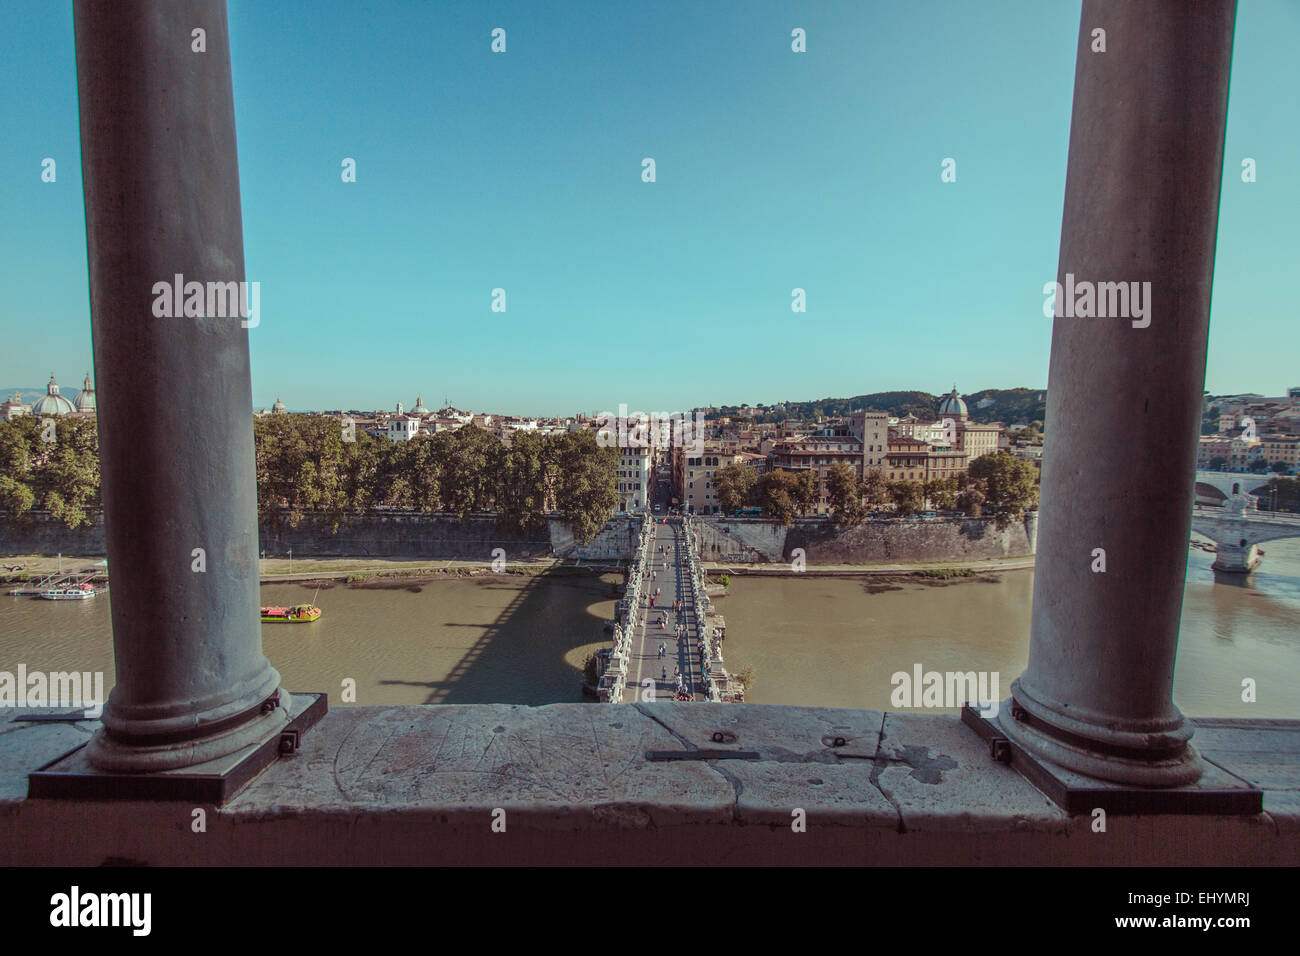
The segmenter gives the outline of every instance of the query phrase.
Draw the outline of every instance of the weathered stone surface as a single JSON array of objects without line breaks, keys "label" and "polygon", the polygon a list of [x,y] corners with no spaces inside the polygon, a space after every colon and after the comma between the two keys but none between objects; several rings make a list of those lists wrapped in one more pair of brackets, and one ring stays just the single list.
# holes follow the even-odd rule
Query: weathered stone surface
[{"label": "weathered stone surface", "polygon": [[[1089,816],[1068,819],[1015,771],[991,760],[981,740],[951,714],[898,714],[827,708],[665,702],[637,705],[337,707],[305,735],[299,753],[279,760],[225,807],[196,808],[183,803],[26,800],[26,773],[84,739],[94,722],[12,729],[12,710],[0,725],[0,864],[97,865],[111,858],[153,864],[253,864],[585,863],[639,865],[648,863],[1131,864],[1280,864],[1300,861],[1300,801],[1295,790],[1267,791],[1265,814],[1244,818],[1205,816],[1112,817],[1105,832],[1092,832]],[[648,761],[645,751],[755,750],[761,759]],[[1234,728],[1217,729],[1216,748],[1232,753]],[[1246,747],[1278,746],[1247,726]],[[823,736],[845,736],[843,748],[826,747]],[[805,833],[792,830],[796,810],[804,811]],[[497,809],[504,810],[504,832],[492,829]],[[204,812],[207,829],[195,830],[195,810]],[[714,742],[714,731],[737,738]]]},{"label": "weathered stone surface", "polygon": [[[685,748],[756,751],[762,759],[783,762],[835,763],[842,757],[872,758],[876,751],[884,715],[882,711],[821,707],[757,705],[717,707],[685,703],[636,704],[637,709],[664,725]],[[833,745],[836,738],[842,738],[845,744],[838,748]],[[724,738],[721,742],[713,739],[719,732]]]},{"label": "weathered stone surface", "polygon": [[1265,791],[1263,801],[1264,813],[1271,819],[1279,834],[1300,835],[1300,791],[1293,790],[1279,791]]},{"label": "weathered stone surface", "polygon": [[1300,791],[1300,720],[1194,720],[1195,732],[1192,743],[1204,759],[1261,789]]},{"label": "weathered stone surface", "polygon": [[887,713],[876,767],[876,780],[883,792],[899,809],[905,830],[960,828],[1008,830],[1035,829],[1063,833],[1068,827],[1068,816],[1014,770],[991,759],[987,745],[957,717],[899,713]]},{"label": "weathered stone surface", "polygon": [[436,811],[440,817],[489,821],[493,809],[527,813],[536,824],[570,828],[602,821],[626,827],[729,820],[734,796],[726,781],[702,762],[651,763],[644,758],[645,751],[683,749],[669,731],[630,705],[554,705],[536,708],[511,705],[468,705],[452,707],[337,708],[304,739],[303,749],[293,760],[281,761],[228,805],[231,812],[290,804],[318,809]]},{"label": "weathered stone surface", "polygon": [[47,714],[53,712],[46,708],[18,708],[0,707],[0,804],[26,799],[27,792],[27,774],[85,743],[99,726],[99,721],[57,722],[25,722],[18,719],[26,714]]}]

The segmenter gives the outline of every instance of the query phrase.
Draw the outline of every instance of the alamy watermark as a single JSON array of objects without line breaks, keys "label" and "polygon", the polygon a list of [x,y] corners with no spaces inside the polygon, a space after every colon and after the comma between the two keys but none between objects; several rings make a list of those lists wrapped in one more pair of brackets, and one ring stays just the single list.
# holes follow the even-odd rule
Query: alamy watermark
[{"label": "alamy watermark", "polygon": [[1046,297],[1042,310],[1045,317],[1096,318],[1129,318],[1133,328],[1146,328],[1150,326],[1151,282],[1094,282],[1086,280],[1076,282],[1073,273],[1066,273],[1064,286],[1059,282],[1045,282],[1042,291]]},{"label": "alamy watermark", "polygon": [[997,717],[999,709],[999,672],[952,672],[924,671],[923,666],[917,662],[912,672],[898,671],[891,676],[891,706],[906,707],[957,709],[968,703],[973,704],[985,718]]},{"label": "alamy watermark", "polygon": [[183,274],[176,274],[171,282],[161,281],[154,283],[151,291],[155,297],[152,306],[153,316],[161,318],[241,318],[241,328],[256,328],[260,323],[260,282],[234,281],[223,282],[211,281],[204,283],[196,281],[185,281]]},{"label": "alamy watermark", "polygon": [[689,414],[661,412],[634,412],[629,415],[627,404],[620,404],[618,414],[603,412],[597,417],[600,424],[597,433],[597,444],[601,447],[640,448],[667,448],[673,446],[681,447],[696,455],[703,455],[706,425],[703,411],[696,411],[693,422]]},{"label": "alamy watermark", "polygon": [[58,672],[28,671],[26,665],[20,663],[16,672],[0,671],[0,707],[26,707],[85,708],[86,719],[97,719],[102,715],[104,700],[104,672]]}]

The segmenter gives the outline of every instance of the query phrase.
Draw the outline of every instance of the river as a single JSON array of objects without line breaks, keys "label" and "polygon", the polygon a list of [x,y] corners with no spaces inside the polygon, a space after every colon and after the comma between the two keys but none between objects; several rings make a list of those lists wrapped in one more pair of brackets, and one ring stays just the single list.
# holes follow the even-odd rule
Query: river
[{"label": "river", "polygon": [[[578,700],[583,658],[607,641],[603,626],[614,610],[613,578],[504,575],[446,578],[382,589],[338,585],[318,592],[324,616],[312,625],[264,624],[264,648],[290,690],[326,691],[334,704],[353,680],[358,704],[509,702],[529,705]],[[727,621],[726,664],[731,671],[753,667],[751,702],[890,709],[891,675],[901,670],[998,672],[1001,698],[1027,662],[1033,571],[1015,571],[937,586],[910,583],[883,585],[868,578],[738,577],[716,605]],[[1246,580],[1214,577],[1211,554],[1190,548],[1174,700],[1192,716],[1300,717],[1300,540],[1270,541],[1260,569]],[[106,688],[113,683],[109,593],[85,602],[50,602],[21,597],[0,597],[0,669],[104,671]],[[281,583],[262,587],[263,602],[283,604],[312,600],[314,588]],[[1242,678],[1257,681],[1257,703],[1241,701]]]}]

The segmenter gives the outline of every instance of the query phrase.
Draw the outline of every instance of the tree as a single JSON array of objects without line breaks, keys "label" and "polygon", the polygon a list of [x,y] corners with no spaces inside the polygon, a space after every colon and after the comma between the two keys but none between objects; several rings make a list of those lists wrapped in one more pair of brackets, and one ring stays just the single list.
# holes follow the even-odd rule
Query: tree
[{"label": "tree", "polygon": [[936,478],[926,482],[924,486],[924,494],[933,506],[942,510],[950,510],[954,507],[957,490],[957,482],[953,479],[940,479]]},{"label": "tree", "polygon": [[384,438],[376,450],[375,485],[373,494],[375,503],[390,508],[409,509],[414,507],[414,460],[420,449],[415,441],[391,442]]},{"label": "tree", "polygon": [[800,515],[805,515],[815,507],[817,501],[819,489],[818,475],[809,469],[797,473],[793,491],[793,500]]},{"label": "tree", "polygon": [[47,443],[37,435],[42,447],[34,457],[31,491],[35,501],[73,530],[91,525],[100,509],[99,495],[100,477],[96,423],[92,420],[60,418],[55,420],[54,443]]},{"label": "tree", "polygon": [[982,515],[984,509],[985,495],[977,483],[973,483],[966,486],[960,490],[955,499],[957,509],[972,517],[978,517]]},{"label": "tree", "polygon": [[776,469],[766,473],[761,477],[758,487],[758,500],[764,515],[781,521],[782,525],[790,525],[800,510],[796,500],[798,481],[795,471]]},{"label": "tree", "polygon": [[620,456],[618,448],[598,446],[595,433],[590,429],[553,436],[548,447],[548,462],[557,509],[570,527],[576,540],[581,543],[589,541],[605,525],[618,501],[616,477]]},{"label": "tree", "polygon": [[829,469],[826,480],[828,502],[830,506],[832,520],[841,527],[855,527],[865,519],[866,510],[862,503],[861,484],[854,469],[843,462],[837,462]]},{"label": "tree", "polygon": [[1266,495],[1261,495],[1261,502],[1265,499],[1275,503],[1276,510],[1281,511],[1293,512],[1300,511],[1300,479],[1292,478],[1271,478],[1268,483]]},{"label": "tree", "polygon": [[988,505],[996,511],[998,528],[1003,528],[1021,517],[1026,509],[1037,506],[1039,473],[1032,464],[1012,456],[1003,450],[982,456],[971,463],[968,473],[971,479],[976,482]]},{"label": "tree", "polygon": [[490,510],[494,505],[503,452],[500,440],[490,432],[471,424],[453,431],[436,433],[430,441],[440,480],[439,496],[443,510],[456,514],[464,523],[473,512]]},{"label": "tree", "polygon": [[755,502],[759,481],[759,475],[755,469],[746,465],[732,463],[717,469],[714,473],[712,480],[723,514],[733,514],[744,507],[750,506]]},{"label": "tree", "polygon": [[860,490],[861,496],[867,508],[873,508],[886,503],[891,500],[887,482],[882,473],[879,469],[871,469],[862,477]]},{"label": "tree", "polygon": [[743,692],[748,692],[755,680],[755,671],[752,665],[747,665],[738,672],[731,676],[742,685]]},{"label": "tree", "polygon": [[535,433],[516,432],[510,448],[503,453],[497,500],[499,523],[505,530],[530,533],[545,527],[549,488],[549,478],[545,438]]},{"label": "tree", "polygon": [[32,481],[36,456],[36,444],[39,440],[39,422],[27,415],[0,424],[0,506],[9,512],[12,518],[18,518],[26,514],[37,503]]},{"label": "tree", "polygon": [[[389,475],[375,439],[363,433],[352,442],[344,442],[340,421],[329,416],[289,414],[257,419],[253,425],[259,514],[270,527],[297,526],[308,511],[321,514],[332,522],[333,531],[350,515],[366,509],[375,499],[376,485],[384,485]],[[405,460],[411,450],[390,453]],[[412,490],[404,485],[402,493],[408,500]]]},{"label": "tree", "polygon": [[921,482],[912,480],[902,479],[889,482],[888,489],[893,500],[896,512],[903,516],[913,515],[924,509],[924,487]]},{"label": "tree", "polygon": [[1221,456],[1217,456],[1210,459],[1209,466],[1209,470],[1214,471],[1224,470],[1227,463],[1227,459]]},{"label": "tree", "polygon": [[[399,442],[388,442],[395,448],[406,446],[396,453],[395,461],[401,463],[402,471],[399,488],[404,492],[406,506],[426,514],[431,514],[443,510],[445,493],[444,476],[446,471],[452,464],[452,457],[446,445],[435,442],[435,436],[422,436]],[[482,483],[476,480],[470,484],[476,486]]]}]

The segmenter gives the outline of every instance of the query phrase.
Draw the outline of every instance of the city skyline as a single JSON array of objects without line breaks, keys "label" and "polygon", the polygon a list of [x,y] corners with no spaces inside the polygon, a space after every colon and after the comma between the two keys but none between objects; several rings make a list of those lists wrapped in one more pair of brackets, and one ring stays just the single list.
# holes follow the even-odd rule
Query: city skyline
[{"label": "city skyline", "polygon": [[[773,3],[746,6],[744,17],[675,5],[648,11],[625,4],[597,22],[508,4],[488,14],[402,5],[325,13],[232,2],[230,16],[247,278],[262,284],[262,321],[249,330],[255,409],[288,395],[292,408],[391,407],[416,385],[461,407],[543,416],[627,406],[649,410],[833,396],[951,381],[1045,388],[1052,321],[1042,315],[1042,285],[1056,278],[1079,4],[1014,4],[998,9],[788,11]],[[0,122],[13,144],[0,161],[0,201],[24,227],[0,237],[5,287],[0,381],[39,382],[50,368],[92,368],[71,11],[27,1],[3,44],[1,75],[20,94],[0,104]],[[1207,377],[1210,393],[1232,394],[1293,384],[1297,340],[1285,280],[1297,251],[1285,213],[1300,200],[1300,153],[1292,124],[1278,123],[1269,105],[1298,85],[1284,39],[1300,27],[1300,11],[1263,1],[1241,9],[1236,31]],[[507,52],[492,54],[490,30],[507,29]],[[792,28],[806,30],[807,53],[791,51]],[[806,290],[807,313],[791,312],[792,289]],[[1242,182],[1243,156],[1258,163],[1258,181]],[[343,183],[339,165],[355,158],[357,182]],[[57,180],[42,182],[43,158],[57,159]],[[956,158],[956,182],[940,181],[944,159]],[[641,181],[644,157],[656,159],[656,182]],[[506,312],[491,311],[496,288],[506,291]]]},{"label": "city skyline", "polygon": [[[458,403],[450,395],[438,400],[431,391],[415,389],[415,399],[397,397],[387,405],[367,406],[345,402],[306,407],[282,402],[283,395],[277,391],[272,401],[265,403],[253,402],[255,415],[270,410],[280,402],[289,413],[322,413],[334,411],[395,414],[399,402],[405,414],[411,413],[427,392],[430,400],[425,403],[425,414],[451,407],[463,412],[530,418],[562,419],[582,415],[590,417],[619,414],[619,406],[535,412],[521,412],[507,408],[485,407],[478,408]],[[863,391],[858,389],[853,394],[787,397],[778,400],[770,398],[754,402],[704,402],[677,409],[668,409],[655,405],[627,408],[628,414],[678,413],[698,410],[747,407],[770,410],[786,405],[813,404],[824,402],[841,402],[860,397],[883,394],[885,390]],[[48,386],[22,385],[0,385],[0,400],[8,399],[12,393],[17,393],[26,401],[46,395]],[[1253,390],[1205,394],[1210,399],[1253,395],[1262,398],[1284,398],[1296,385],[1273,390]],[[988,392],[1008,392],[1019,389],[1046,394],[1046,388],[1016,385],[1005,388],[994,387],[964,390],[953,384],[959,395],[966,397]],[[947,395],[946,391],[931,392],[916,388],[901,388],[887,391],[928,393],[937,402]],[[68,383],[52,373],[61,394],[71,395],[82,386],[68,387]]]}]

